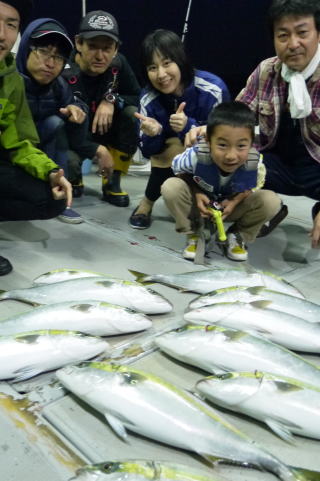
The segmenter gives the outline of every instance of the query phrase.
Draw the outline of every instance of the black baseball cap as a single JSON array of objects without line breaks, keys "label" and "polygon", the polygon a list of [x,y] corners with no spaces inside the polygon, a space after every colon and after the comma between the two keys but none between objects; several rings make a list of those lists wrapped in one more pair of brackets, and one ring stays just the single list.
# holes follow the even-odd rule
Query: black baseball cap
[{"label": "black baseball cap", "polygon": [[97,10],[88,13],[82,20],[80,24],[79,30],[79,34],[82,38],[87,39],[93,38],[99,36],[107,36],[120,43],[119,35],[119,31],[117,22],[113,15],[107,12],[101,10]]},{"label": "black baseball cap", "polygon": [[43,38],[47,35],[53,35],[58,36],[59,40],[59,45],[60,43],[62,49],[69,54],[73,48],[73,44],[63,27],[57,23],[53,22],[47,22],[40,25],[34,30],[30,36],[30,38],[35,39]]}]

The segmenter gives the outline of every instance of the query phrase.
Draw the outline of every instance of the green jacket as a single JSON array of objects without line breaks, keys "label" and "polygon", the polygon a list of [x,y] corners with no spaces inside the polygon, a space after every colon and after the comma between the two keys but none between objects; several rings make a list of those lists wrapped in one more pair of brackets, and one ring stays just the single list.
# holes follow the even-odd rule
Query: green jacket
[{"label": "green jacket", "polygon": [[23,79],[16,70],[16,66],[14,58],[10,53],[4,60],[0,61],[0,162],[7,160],[17,165],[34,177],[47,181],[49,172],[53,169],[58,167],[57,164],[50,159],[40,150],[34,146],[40,141],[26,99]]}]

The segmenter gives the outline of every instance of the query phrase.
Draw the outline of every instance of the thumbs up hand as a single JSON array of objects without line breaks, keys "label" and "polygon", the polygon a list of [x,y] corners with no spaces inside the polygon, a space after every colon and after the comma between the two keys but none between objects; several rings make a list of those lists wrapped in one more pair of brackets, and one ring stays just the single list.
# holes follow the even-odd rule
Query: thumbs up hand
[{"label": "thumbs up hand", "polygon": [[186,102],[182,102],[178,107],[176,113],[171,115],[169,121],[169,123],[173,131],[177,132],[177,133],[182,131],[185,127],[187,123],[188,118],[185,114],[184,111],[185,105],[186,107]]}]

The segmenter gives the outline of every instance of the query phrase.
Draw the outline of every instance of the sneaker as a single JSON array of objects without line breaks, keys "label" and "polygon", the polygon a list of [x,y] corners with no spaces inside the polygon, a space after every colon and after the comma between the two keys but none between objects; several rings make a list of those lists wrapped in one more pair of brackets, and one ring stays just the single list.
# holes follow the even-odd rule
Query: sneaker
[{"label": "sneaker", "polygon": [[84,221],[80,214],[79,214],[75,211],[69,207],[67,207],[57,218],[63,222],[73,224],[79,224],[84,222]]},{"label": "sneaker", "polygon": [[238,261],[246,261],[248,258],[248,252],[247,252],[245,244],[239,232],[229,232],[227,235],[228,244],[227,249],[227,254],[226,252],[227,257],[231,260]]},{"label": "sneaker", "polygon": [[257,238],[263,237],[267,235],[272,232],[275,228],[288,214],[288,207],[283,204],[278,212],[269,222],[264,224],[261,228],[257,236]]},{"label": "sneaker", "polygon": [[199,237],[196,235],[192,234],[187,236],[187,244],[184,250],[183,251],[183,258],[189,260],[194,260],[196,255],[197,246]]}]

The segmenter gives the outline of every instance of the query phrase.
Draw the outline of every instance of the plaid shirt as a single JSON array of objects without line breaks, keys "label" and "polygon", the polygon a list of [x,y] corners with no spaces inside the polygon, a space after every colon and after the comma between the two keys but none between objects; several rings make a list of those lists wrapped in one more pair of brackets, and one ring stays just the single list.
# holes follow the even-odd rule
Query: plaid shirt
[{"label": "plaid shirt", "polygon": [[[267,150],[274,146],[280,122],[280,116],[283,109],[287,102],[288,88],[288,84],[281,78],[281,61],[276,57],[272,57],[261,62],[248,79],[246,87],[237,95],[237,100],[244,102],[256,113],[256,119],[260,132],[258,142],[256,146],[259,150]],[[313,75],[306,82],[308,91],[312,102],[312,112],[308,117],[301,119],[296,119],[300,123],[302,139],[309,153],[314,159],[320,163],[320,64]]]}]

